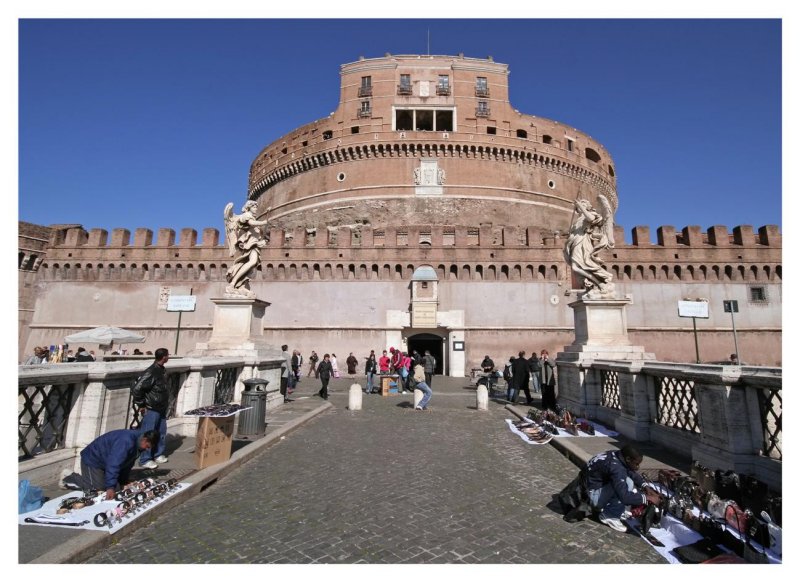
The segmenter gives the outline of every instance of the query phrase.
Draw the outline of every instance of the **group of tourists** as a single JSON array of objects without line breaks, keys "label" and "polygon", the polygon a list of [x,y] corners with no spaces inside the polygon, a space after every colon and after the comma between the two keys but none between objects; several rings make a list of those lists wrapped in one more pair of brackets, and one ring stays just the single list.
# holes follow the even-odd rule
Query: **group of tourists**
[{"label": "group of tourists", "polygon": [[524,350],[519,351],[517,357],[511,356],[501,372],[497,369],[493,360],[487,354],[481,364],[482,371],[487,374],[487,384],[491,385],[491,381],[502,376],[507,385],[507,400],[515,404],[521,390],[526,395],[526,404],[530,405],[534,402],[530,391],[542,393],[542,409],[555,409],[556,403],[555,389],[556,381],[554,363],[550,360],[548,350],[542,349],[538,356],[535,350],[528,359]]}]

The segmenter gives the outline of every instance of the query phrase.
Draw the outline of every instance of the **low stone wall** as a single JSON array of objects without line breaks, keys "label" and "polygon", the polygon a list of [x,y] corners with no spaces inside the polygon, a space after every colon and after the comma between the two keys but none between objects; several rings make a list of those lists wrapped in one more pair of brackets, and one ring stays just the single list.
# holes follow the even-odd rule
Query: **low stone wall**
[{"label": "low stone wall", "polygon": [[[56,482],[64,470],[80,470],[79,452],[99,435],[112,430],[128,428],[133,419],[130,390],[135,381],[150,362],[134,361],[58,364],[19,367],[18,391],[19,478],[39,482]],[[194,437],[198,423],[198,417],[184,416],[183,412],[219,401],[240,403],[244,380],[255,377],[268,380],[267,410],[283,405],[283,398],[279,392],[281,359],[259,361],[244,358],[195,357],[170,360],[167,365],[167,379],[171,392],[171,412],[168,422],[168,434]]]},{"label": "low stone wall", "polygon": [[631,439],[654,442],[680,454],[686,455],[708,467],[755,475],[777,491],[782,490],[782,372],[780,368],[678,364],[663,362],[594,360],[587,364],[558,360],[558,402],[573,412],[598,420]]}]

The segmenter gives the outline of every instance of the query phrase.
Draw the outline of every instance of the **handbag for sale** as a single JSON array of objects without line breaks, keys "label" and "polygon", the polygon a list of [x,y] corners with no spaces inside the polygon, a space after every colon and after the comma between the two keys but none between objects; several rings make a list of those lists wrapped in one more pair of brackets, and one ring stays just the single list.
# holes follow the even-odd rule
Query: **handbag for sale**
[{"label": "handbag for sale", "polygon": [[747,535],[749,528],[749,519],[748,514],[735,503],[730,503],[725,509],[724,518],[727,524],[742,534]]},{"label": "handbag for sale", "polygon": [[720,498],[727,499],[734,501],[741,506],[741,487],[739,475],[735,472],[730,470],[724,472],[719,469],[715,471],[715,492]]},{"label": "handbag for sale", "polygon": [[715,488],[716,484],[714,474],[711,470],[695,460],[693,461],[690,474],[692,478],[696,480],[704,493],[710,493],[715,492]]},{"label": "handbag for sale", "polygon": [[680,472],[674,469],[660,469],[658,472],[658,482],[668,489],[673,489],[673,484],[675,480],[682,476]]},{"label": "handbag for sale", "polygon": [[756,542],[765,548],[771,548],[771,539],[769,525],[767,522],[759,520],[756,516],[749,512],[749,510],[745,510],[745,513],[748,514],[748,526],[747,533],[748,537]]},{"label": "handbag for sale", "polygon": [[694,543],[676,548],[673,551],[682,563],[697,564],[706,561],[723,553],[723,552],[711,539],[703,538]]},{"label": "handbag for sale", "polygon": [[734,502],[726,499],[722,499],[715,493],[711,493],[709,496],[706,507],[707,510],[710,515],[715,518],[724,520],[725,518],[727,506]]},{"label": "handbag for sale", "polygon": [[762,511],[767,510],[769,506],[769,492],[767,484],[751,475],[743,475],[740,477],[742,504],[743,508],[751,511],[757,515]]}]

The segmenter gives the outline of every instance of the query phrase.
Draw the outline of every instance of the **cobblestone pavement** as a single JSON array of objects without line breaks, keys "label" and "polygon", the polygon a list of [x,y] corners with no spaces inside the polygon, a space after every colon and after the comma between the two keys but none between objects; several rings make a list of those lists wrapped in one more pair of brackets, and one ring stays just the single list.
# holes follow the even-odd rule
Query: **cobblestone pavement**
[{"label": "cobblestone pavement", "polygon": [[[546,506],[557,492],[577,474],[577,468],[551,446],[528,446],[508,430],[502,419],[512,416],[499,403],[491,402],[489,412],[476,411],[474,391],[464,388],[465,380],[435,377],[430,412],[413,411],[413,395],[364,396],[364,411],[347,411],[347,378],[334,381],[331,400],[335,408],[317,417],[199,495],[91,559],[92,563],[633,563],[664,563],[658,554],[636,534],[621,534],[589,519],[572,525]],[[309,396],[317,389],[315,380],[305,380],[294,397]]]}]

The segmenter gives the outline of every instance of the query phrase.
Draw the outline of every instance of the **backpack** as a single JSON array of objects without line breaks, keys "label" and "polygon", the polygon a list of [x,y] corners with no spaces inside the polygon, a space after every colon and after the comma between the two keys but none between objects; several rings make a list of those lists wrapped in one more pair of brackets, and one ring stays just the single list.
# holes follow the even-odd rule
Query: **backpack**
[{"label": "backpack", "polygon": [[507,364],[504,369],[503,374],[503,379],[508,382],[512,379],[511,367],[510,364]]}]

